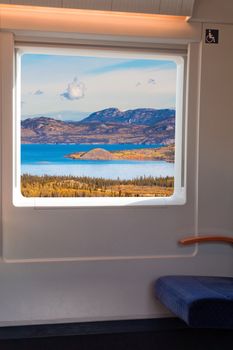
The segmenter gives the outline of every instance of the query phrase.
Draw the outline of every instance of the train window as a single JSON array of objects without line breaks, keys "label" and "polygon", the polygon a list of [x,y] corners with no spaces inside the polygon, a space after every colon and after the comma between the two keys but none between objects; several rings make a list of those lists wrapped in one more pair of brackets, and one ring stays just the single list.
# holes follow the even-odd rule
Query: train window
[{"label": "train window", "polygon": [[184,200],[184,189],[182,183],[182,140],[183,80],[184,62],[183,57],[178,55],[143,51],[130,51],[125,49],[83,48],[78,49],[24,48],[17,48],[16,90],[15,137],[15,175],[14,204],[21,206],[56,206],[139,205],[174,204]]}]

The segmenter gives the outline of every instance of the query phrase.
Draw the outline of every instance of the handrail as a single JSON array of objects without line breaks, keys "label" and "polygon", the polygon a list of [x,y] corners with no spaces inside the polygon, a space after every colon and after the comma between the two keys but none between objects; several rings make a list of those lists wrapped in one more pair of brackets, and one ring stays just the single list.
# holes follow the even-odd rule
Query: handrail
[{"label": "handrail", "polygon": [[203,235],[201,236],[193,236],[184,238],[179,240],[178,242],[183,245],[186,245],[198,243],[204,243],[213,242],[226,243],[233,244],[233,237],[227,236],[208,235]]}]

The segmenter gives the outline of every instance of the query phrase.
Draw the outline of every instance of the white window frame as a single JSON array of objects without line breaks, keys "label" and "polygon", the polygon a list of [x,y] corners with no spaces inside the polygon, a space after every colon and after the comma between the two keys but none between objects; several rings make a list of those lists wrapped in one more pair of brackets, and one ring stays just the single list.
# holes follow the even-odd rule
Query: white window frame
[{"label": "white window frame", "polygon": [[[105,206],[109,207],[120,206],[156,206],[181,205],[186,203],[186,183],[184,174],[186,170],[186,161],[184,155],[185,136],[184,127],[185,123],[184,118],[184,103],[185,99],[184,92],[185,81],[186,55],[174,52],[169,53],[157,50],[117,48],[104,48],[100,46],[94,47],[89,46],[85,47],[68,48],[39,46],[30,46],[16,45],[15,50],[16,59],[15,80],[15,107],[13,123],[13,204],[17,207],[94,207]],[[129,58],[144,58],[173,60],[177,65],[176,105],[175,134],[175,153],[174,192],[172,196],[168,197],[90,197],[79,198],[61,197],[56,198],[28,197],[24,197],[21,193],[20,182],[21,184],[21,173],[20,154],[21,144],[20,133],[21,111],[21,81],[20,60],[22,55],[26,53],[69,55],[90,55],[90,51],[97,56],[101,51],[101,56],[110,57],[115,57],[120,54],[120,57]]]}]

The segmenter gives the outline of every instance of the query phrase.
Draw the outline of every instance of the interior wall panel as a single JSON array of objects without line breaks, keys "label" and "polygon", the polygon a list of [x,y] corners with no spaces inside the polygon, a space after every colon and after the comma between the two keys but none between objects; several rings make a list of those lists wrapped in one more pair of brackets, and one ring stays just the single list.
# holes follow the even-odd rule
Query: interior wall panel
[{"label": "interior wall panel", "polygon": [[[4,73],[4,71],[2,71],[2,55],[0,54],[0,199],[1,197],[0,204],[0,253],[2,257],[2,254],[2,207],[2,133],[3,127],[2,122],[3,106],[3,100],[5,97],[4,92],[4,88],[2,83],[2,79],[1,79]],[[3,52],[5,48],[5,44],[4,39],[3,39],[0,34],[0,53]]]},{"label": "interior wall panel", "polygon": [[[190,156],[188,160],[188,167],[190,174],[188,178],[188,202],[183,206],[160,208],[121,208],[59,209],[35,210],[31,208],[15,208],[12,204],[12,190],[8,183],[12,173],[11,166],[12,166],[10,149],[6,143],[4,163],[10,163],[4,167],[4,206],[3,210],[4,222],[4,257],[9,260],[20,259],[53,259],[82,258],[89,257],[93,258],[117,257],[121,256],[130,257],[134,256],[189,255],[193,254],[193,247],[185,248],[181,252],[176,242],[178,238],[188,233],[192,234],[195,230],[195,177],[191,174],[195,173],[195,164]],[[159,21],[156,31],[152,30],[156,24],[153,18],[145,16],[145,25],[139,21],[139,16],[128,16],[124,26],[120,17],[120,22],[113,23],[112,13],[108,19],[111,24],[111,33],[116,35],[119,29],[127,40],[132,40],[132,35],[143,35],[147,40],[149,36],[158,37],[161,33],[169,33],[169,37],[176,41],[175,32],[182,25],[177,34],[180,41],[181,35],[186,35],[186,28],[188,31],[193,28],[184,21],[166,22]],[[92,17],[88,16],[85,28],[83,28],[83,32],[91,31],[96,33],[103,21],[106,26],[106,17],[102,17],[99,25],[95,27],[90,27]],[[188,148],[191,155],[195,155],[195,132],[188,138]],[[11,112],[5,126],[5,133],[10,140],[12,132]],[[13,19],[11,23],[8,15],[2,22],[15,28],[19,25]],[[36,17],[32,18],[33,14],[31,10],[27,18],[33,26],[37,20],[39,25],[38,12]],[[77,26],[77,18],[72,13],[66,21],[71,25],[71,18]],[[192,120],[191,130],[195,130],[195,114]],[[62,30],[61,22],[56,22],[56,27]],[[20,24],[25,25],[25,17],[21,17]],[[53,18],[47,19],[50,26],[55,16],[53,13]],[[5,57],[6,64],[10,64],[9,56]],[[74,25],[69,29],[74,31]],[[132,31],[127,35],[127,30]],[[194,112],[190,110],[189,115]],[[194,36],[197,42],[198,37]],[[118,20],[120,16],[115,16]],[[156,236],[156,245],[154,241]]]},{"label": "interior wall panel", "polygon": [[194,4],[192,20],[199,21],[207,22],[224,23],[233,23],[233,1],[231,0],[195,0],[195,4]]},{"label": "interior wall panel", "polygon": [[[232,214],[233,204],[233,187],[232,183],[233,175],[233,158],[232,154],[233,146],[233,119],[232,117],[233,105],[232,93],[233,89],[233,71],[232,67],[233,57],[232,43],[233,31],[232,25],[228,25],[206,24],[203,29],[203,37],[201,93],[201,97],[200,112],[201,116],[200,125],[200,170],[199,177],[200,191],[199,200],[200,204],[199,223],[201,233],[209,233],[222,235],[233,234],[233,218]],[[219,43],[211,45],[205,42],[206,31],[209,28],[219,30]]]}]

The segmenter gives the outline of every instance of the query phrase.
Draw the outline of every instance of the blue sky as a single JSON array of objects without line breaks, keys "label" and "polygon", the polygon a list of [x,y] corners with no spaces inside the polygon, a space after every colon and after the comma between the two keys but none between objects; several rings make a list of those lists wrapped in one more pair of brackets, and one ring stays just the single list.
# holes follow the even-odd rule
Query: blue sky
[{"label": "blue sky", "polygon": [[[23,117],[43,115],[48,115],[63,119],[81,119],[86,115],[95,111],[112,107],[116,107],[122,110],[141,108],[175,108],[176,72],[176,63],[166,60],[124,58],[120,57],[80,56],[48,55],[40,54],[23,54],[22,59],[21,103]],[[69,118],[69,111],[72,111],[72,118]]]}]

